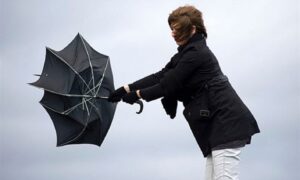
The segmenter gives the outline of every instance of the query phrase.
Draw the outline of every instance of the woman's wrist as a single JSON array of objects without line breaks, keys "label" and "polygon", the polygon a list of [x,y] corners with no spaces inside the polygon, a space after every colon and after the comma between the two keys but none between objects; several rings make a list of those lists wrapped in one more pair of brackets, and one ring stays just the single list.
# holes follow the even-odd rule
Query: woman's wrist
[{"label": "woman's wrist", "polygon": [[127,84],[123,86],[123,87],[128,94],[130,91],[130,89],[128,85]]},{"label": "woman's wrist", "polygon": [[139,98],[142,98],[140,92],[140,90],[137,90],[136,93]]}]

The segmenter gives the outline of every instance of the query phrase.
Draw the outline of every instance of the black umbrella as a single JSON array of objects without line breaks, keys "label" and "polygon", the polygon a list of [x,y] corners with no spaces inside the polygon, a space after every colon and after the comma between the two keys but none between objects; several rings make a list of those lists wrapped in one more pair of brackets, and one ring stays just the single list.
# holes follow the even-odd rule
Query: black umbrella
[{"label": "black umbrella", "polygon": [[69,45],[59,52],[46,47],[46,57],[42,73],[37,81],[29,84],[44,90],[44,95],[40,102],[50,116],[55,126],[57,137],[57,146],[61,146],[69,144],[90,144],[101,145],[109,129],[116,109],[116,104],[108,102],[107,98],[114,89],[113,77],[109,57],[98,52],[91,47],[79,33]]}]

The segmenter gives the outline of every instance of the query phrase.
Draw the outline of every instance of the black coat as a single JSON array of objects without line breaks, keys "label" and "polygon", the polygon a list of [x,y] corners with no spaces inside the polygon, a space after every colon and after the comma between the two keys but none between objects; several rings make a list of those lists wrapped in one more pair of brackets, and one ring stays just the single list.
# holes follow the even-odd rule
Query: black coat
[{"label": "black coat", "polygon": [[[195,34],[186,45],[178,48],[178,53],[174,55],[169,63],[160,71],[144,78],[130,85],[130,89],[142,89],[141,91],[148,101],[164,96],[164,98],[175,99],[183,102],[186,109],[191,107],[198,108],[196,101],[203,103],[203,101],[207,102],[207,107],[210,112],[209,118],[190,119],[185,116],[196,139],[198,144],[202,151],[205,157],[211,152],[211,148],[237,140],[250,140],[252,135],[260,131],[255,119],[249,110],[239,97],[231,85],[229,81],[214,81],[218,83],[209,83],[220,77],[224,77],[216,58],[207,46],[205,38],[200,34]],[[170,104],[169,107],[177,107]]]}]

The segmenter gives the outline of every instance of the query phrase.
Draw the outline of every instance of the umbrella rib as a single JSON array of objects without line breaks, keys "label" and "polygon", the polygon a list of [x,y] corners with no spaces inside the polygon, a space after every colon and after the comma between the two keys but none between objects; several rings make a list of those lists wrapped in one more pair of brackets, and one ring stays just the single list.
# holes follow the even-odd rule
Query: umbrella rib
[{"label": "umbrella rib", "polygon": [[[94,75],[93,71],[93,67],[91,61],[90,56],[88,52],[84,41],[83,40],[82,36],[80,34],[80,38],[84,46],[85,51],[88,57],[89,63],[91,70],[93,85],[93,89],[95,86]],[[95,90],[94,93],[95,95]]]},{"label": "umbrella rib", "polygon": [[87,99],[86,101],[84,97],[83,99],[83,102],[87,110],[88,114],[89,117],[90,113],[89,115],[89,109],[87,105]]},{"label": "umbrella rib", "polygon": [[68,114],[72,112],[74,110],[79,106],[85,103],[85,101],[89,101],[93,98],[89,98],[88,100],[85,100],[80,103],[79,103],[76,105],[75,105],[72,107],[64,111],[63,113],[67,115]]},{"label": "umbrella rib", "polygon": [[64,112],[60,112],[46,105],[41,102],[40,103],[41,105],[52,111],[56,112],[56,113],[65,115],[65,113]]},{"label": "umbrella rib", "polygon": [[[43,106],[55,112],[63,115],[67,115],[73,111],[79,106],[83,104],[84,104],[87,110],[88,110],[88,107],[86,102],[87,102],[91,103],[96,109],[96,107],[93,103],[89,102],[94,98],[87,98],[89,99],[84,99],[82,102],[77,104],[62,112],[60,112],[40,102]],[[88,113],[89,115],[89,112]]]},{"label": "umbrella rib", "polygon": [[73,70],[76,75],[78,75],[78,76],[83,82],[87,87],[89,89],[90,89],[86,82],[78,72],[71,66],[61,57],[58,55],[51,49],[47,47],[47,49],[59,59],[64,63],[72,70]]},{"label": "umbrella rib", "polygon": [[96,107],[96,105],[89,101],[86,102],[88,102],[92,105],[90,106],[93,106],[95,109],[97,113],[96,113],[100,119],[102,118],[99,112],[98,111],[98,107]]},{"label": "umbrella rib", "polygon": [[[75,53],[76,51],[75,56],[75,64],[77,62],[78,58],[78,43],[76,43],[76,48],[75,48],[76,50]],[[85,91],[84,88],[85,90],[84,86],[81,86],[81,92],[84,92]],[[89,85],[86,85],[87,88],[89,88]]]},{"label": "umbrella rib", "polygon": [[[90,110],[89,112],[88,110],[88,116],[83,128],[79,134],[75,137],[68,141],[60,145],[61,146],[68,144],[73,141],[79,138],[84,132],[87,127],[88,122],[90,118],[90,114],[92,110],[93,106]],[[57,113],[65,115],[65,113],[59,112],[42,103],[41,103],[43,106]],[[90,99],[92,99],[91,97],[88,101],[88,103]],[[69,111],[68,113],[70,113]]]},{"label": "umbrella rib", "polygon": [[[77,104],[62,112],[60,112],[44,104],[40,102],[40,104],[41,104],[45,107],[55,112],[63,115],[67,115],[77,108],[79,106],[84,103],[82,102]],[[90,98],[85,101],[89,102],[92,98]]]},{"label": "umbrella rib", "polygon": [[96,89],[97,88],[98,88],[95,94],[96,95],[97,95],[102,84],[104,77],[105,74],[107,69],[109,60],[107,60],[105,68],[101,78],[99,81],[99,83],[97,83],[97,85],[86,93],[87,94],[92,90]]},{"label": "umbrella rib", "polygon": [[[66,94],[60,93],[47,89],[32,85],[33,86],[35,87],[51,93],[63,96],[70,97],[78,97],[93,98],[106,99],[109,97],[103,96],[92,96],[84,94],[83,95],[79,94]],[[31,85],[30,83],[29,85]]]},{"label": "umbrella rib", "polygon": [[[72,142],[79,138],[84,132],[86,130],[88,122],[90,118],[90,115],[89,116],[88,114],[87,119],[83,128],[79,134],[75,137],[68,141],[60,145],[63,146]],[[90,114],[91,113],[92,109],[91,107],[90,112],[87,113]]]},{"label": "umbrella rib", "polygon": [[[99,118],[100,120],[101,125],[102,124],[101,119],[103,119],[100,112],[99,111],[98,107],[97,108],[95,104],[93,104],[92,102],[88,101],[90,103],[92,107],[94,107],[95,111]],[[103,129],[101,128],[101,133],[103,133]],[[102,127],[102,126],[101,126]]]},{"label": "umbrella rib", "polygon": [[[102,75],[102,78],[101,79],[97,85],[98,86],[99,86],[96,92],[96,96],[97,95],[99,91],[103,81],[107,68],[108,67],[109,59],[108,59],[106,63],[106,65],[104,71]],[[96,87],[95,86],[95,88],[96,88]]]},{"label": "umbrella rib", "polygon": [[[91,91],[93,90],[91,89],[87,90],[89,89],[85,89],[82,91],[86,93],[83,94],[87,94]],[[90,79],[88,83],[88,87],[92,81],[92,79]]]}]

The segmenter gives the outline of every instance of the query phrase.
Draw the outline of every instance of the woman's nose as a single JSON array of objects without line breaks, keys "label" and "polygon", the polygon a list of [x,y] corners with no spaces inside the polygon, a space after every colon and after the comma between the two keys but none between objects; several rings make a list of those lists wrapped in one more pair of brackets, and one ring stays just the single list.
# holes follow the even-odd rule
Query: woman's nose
[{"label": "woman's nose", "polygon": [[174,36],[176,35],[174,29],[171,33],[172,37],[176,37]]}]

